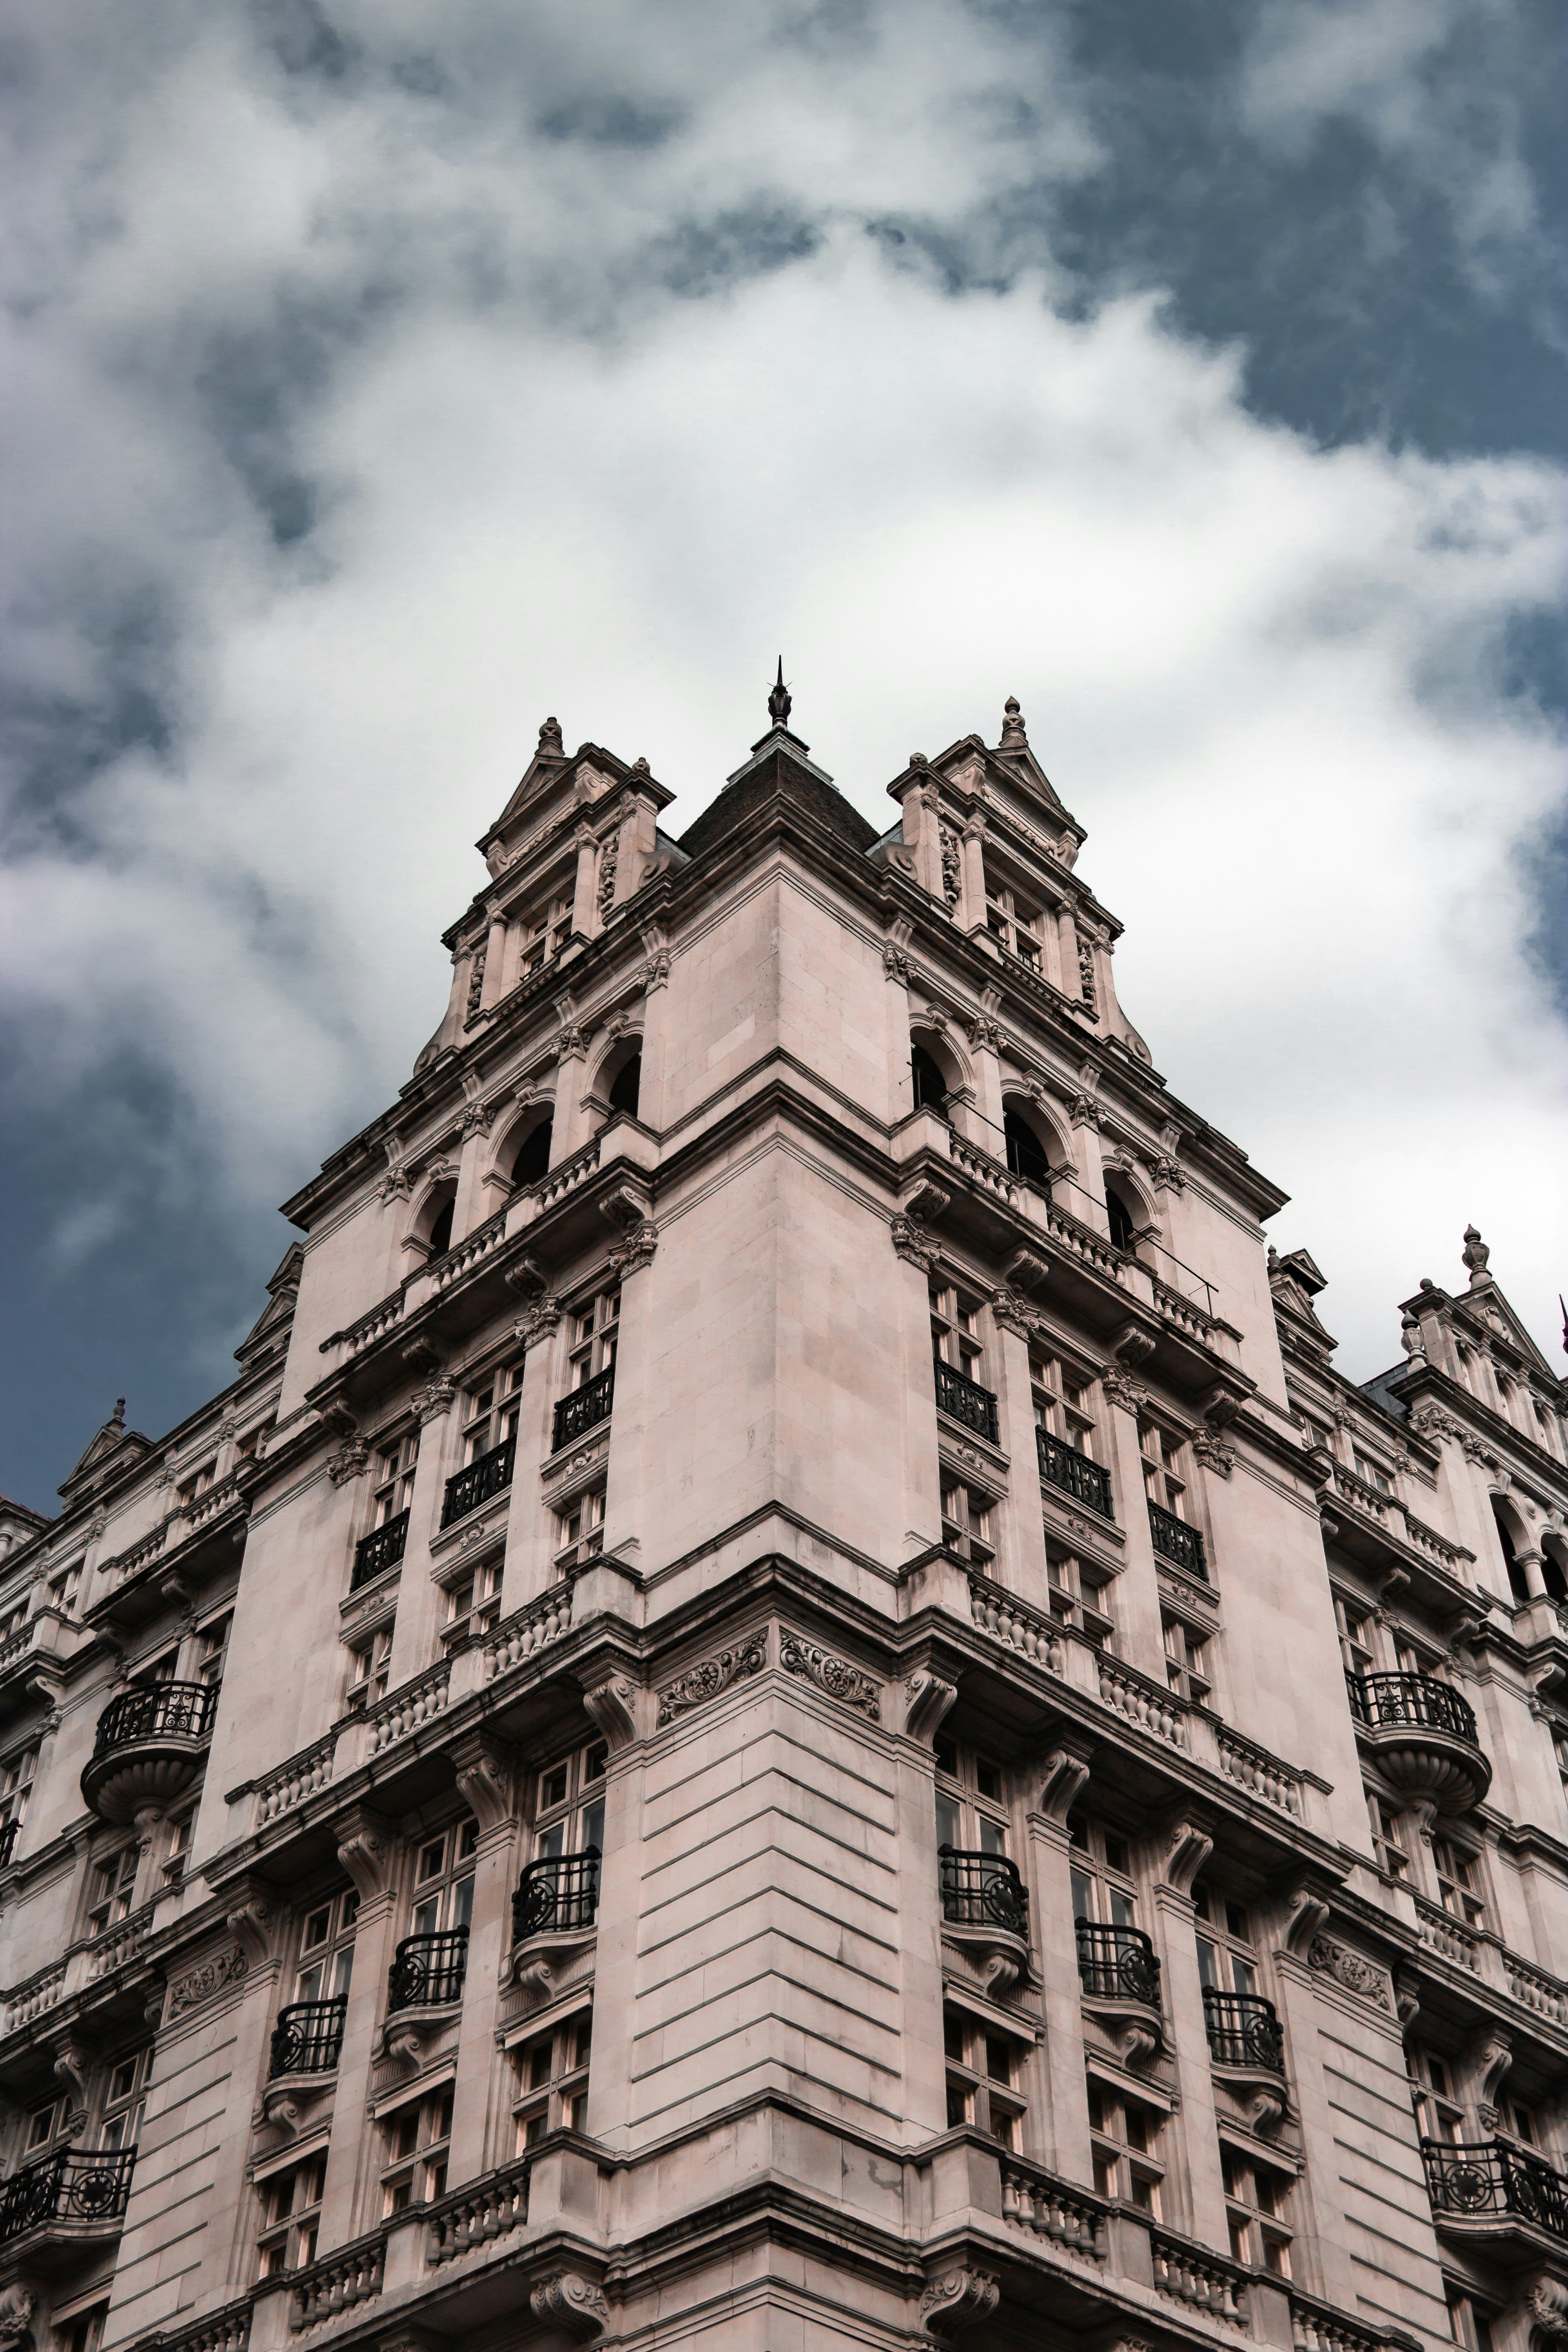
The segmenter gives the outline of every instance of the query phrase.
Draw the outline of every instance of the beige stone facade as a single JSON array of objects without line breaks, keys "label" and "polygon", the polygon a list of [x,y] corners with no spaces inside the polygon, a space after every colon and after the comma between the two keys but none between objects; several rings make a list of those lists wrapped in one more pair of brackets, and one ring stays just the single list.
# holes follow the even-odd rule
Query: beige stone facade
[{"label": "beige stone facade", "polygon": [[1116,999],[1113,919],[1078,870],[1083,836],[1030,751],[1021,716],[904,768],[881,839],[812,761],[775,694],[773,730],[679,843],[647,762],[563,744],[554,723],[482,849],[489,878],[453,929],[450,1010],[396,1100],[286,1206],[299,1231],[226,1392],[156,1443],[111,1420],[67,1483],[58,1519],[13,1515],[0,1571],[0,2339],[26,2352],[605,2345],[739,2352],[966,2345],[1371,2352],[1385,2343],[1536,2352],[1568,2342],[1568,1456],[1562,1391],[1467,1235],[1462,1281],[1411,1295],[1398,1369],[1360,1388],[1335,1374],[1311,1258],[1266,1246],[1281,1192],[1163,1083]]}]

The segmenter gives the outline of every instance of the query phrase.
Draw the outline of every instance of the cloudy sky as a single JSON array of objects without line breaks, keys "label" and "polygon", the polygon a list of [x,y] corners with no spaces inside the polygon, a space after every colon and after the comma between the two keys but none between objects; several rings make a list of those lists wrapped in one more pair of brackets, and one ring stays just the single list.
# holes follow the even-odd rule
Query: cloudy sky
[{"label": "cloudy sky", "polygon": [[1550,0],[147,0],[12,1],[0,55],[14,200],[0,228],[8,382],[3,1023],[8,1406],[0,1427],[0,1488],[41,1507],[117,1393],[155,1434],[221,1384],[289,1234],[274,1205],[392,1095],[440,1013],[448,968],[437,937],[483,877],[471,845],[521,772],[542,718],[653,763],[688,824],[754,738],[781,648],[813,755],[881,823],[887,777],[1022,699],[1035,745],[1090,837],[1081,868],[1125,922],[1121,994],[1169,1080],[1293,1193],[1275,1236],[1319,1257],[1344,1368],[1364,1378],[1397,1356],[1395,1301],[1424,1274],[1454,1285],[1468,1219],[1493,1244],[1492,1269],[1558,1362],[1568,983],[1563,604],[1565,560],[1561,16]]}]

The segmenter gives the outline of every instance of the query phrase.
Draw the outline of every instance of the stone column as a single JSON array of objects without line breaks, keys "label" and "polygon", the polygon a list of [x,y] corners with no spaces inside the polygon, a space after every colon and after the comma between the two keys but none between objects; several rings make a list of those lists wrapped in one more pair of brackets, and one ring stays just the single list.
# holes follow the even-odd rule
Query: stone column
[{"label": "stone column", "polygon": [[648,927],[642,933],[647,958],[643,971],[644,986],[642,1046],[638,1117],[640,1123],[660,1132],[668,1118],[666,1102],[671,956],[661,928]]},{"label": "stone column", "polygon": [[658,1244],[658,1229],[646,1214],[634,1223],[629,1215],[633,1205],[627,1187],[625,1240],[611,1255],[622,1283],[607,1475],[604,1537],[605,1551],[637,1561],[646,1471],[647,1419],[649,1406],[648,1367],[656,1291],[650,1269]]},{"label": "stone column", "polygon": [[566,993],[555,1001],[561,1024],[556,1036],[556,1088],[551,1152],[552,1166],[567,1160],[590,1139],[592,1113],[584,1108],[586,1049],[572,997]]},{"label": "stone column", "polygon": [[593,1984],[596,2026],[590,2064],[587,2132],[618,2148],[628,2144],[631,2072],[635,2053],[630,2027],[637,2010],[639,1920],[647,1894],[643,1885],[643,1800],[656,1696],[652,1692],[635,1694],[608,1681],[584,1694],[585,1702],[610,1749],[603,1789],[605,1808]]},{"label": "stone column", "polygon": [[896,1255],[903,1396],[904,1484],[908,1524],[900,1537],[889,1530],[891,1557],[896,1562],[942,1540],[938,1440],[931,1340],[929,1277],[935,1253],[915,1222],[906,1214],[892,1221],[892,1246]]},{"label": "stone column", "polygon": [[563,1312],[560,1299],[543,1287],[535,1269],[531,1268],[526,1309],[515,1328],[526,1349],[512,1485],[510,1495],[502,1577],[501,1609],[504,1618],[544,1591],[552,1576],[550,1516],[542,1494],[539,1466],[550,1456],[557,1379],[555,1339]]},{"label": "stone column", "polygon": [[985,930],[986,915],[984,864],[984,820],[976,814],[965,824],[962,835],[963,884],[961,918],[963,928],[969,931]]},{"label": "stone column", "polygon": [[975,1108],[984,1122],[979,1136],[980,1147],[996,1160],[1005,1160],[1004,1111],[999,1059],[1001,1032],[987,1010],[965,1024],[975,1076]]},{"label": "stone column", "polygon": [[451,1750],[458,1790],[479,1822],[463,2001],[458,2031],[448,2181],[453,2188],[479,2175],[511,2153],[500,2127],[505,2114],[504,2084],[499,2079],[495,2039],[501,1967],[510,1949],[510,1898],[520,1873],[521,1826],[514,1805],[512,1757],[503,1742],[476,1731]]},{"label": "stone column", "polygon": [[592,938],[598,929],[595,904],[598,844],[594,828],[585,821],[579,824],[574,837],[576,850],[576,865],[572,917],[572,930],[584,938]]},{"label": "stone column", "polygon": [[373,2070],[387,1996],[387,1977],[399,1932],[399,1899],[395,1885],[399,1846],[391,1823],[365,1807],[354,1807],[336,1823],[340,1861],[360,1894],[353,1972],[335,2088],[334,2113],[344,2126],[335,2131],[329,2146],[318,2251],[324,2253],[353,2238],[373,2217],[363,2210],[368,2184],[379,2168],[379,2135],[363,2120],[373,2096]]},{"label": "stone column", "polygon": [[1061,1204],[1080,1222],[1090,1225],[1109,1239],[1110,1224],[1106,1209],[1103,1157],[1100,1131],[1100,1112],[1098,1101],[1086,1086],[1072,1100],[1070,1140],[1079,1188]]},{"label": "stone column", "polygon": [[1081,999],[1082,990],[1077,927],[1071,902],[1061,904],[1057,910],[1058,948],[1062,992],[1070,998]]},{"label": "stone column", "polygon": [[[1302,2146],[1308,2160],[1292,2193],[1292,2234],[1308,2275],[1317,2280],[1317,2292],[1342,2308],[1355,2308],[1355,2277],[1351,2253],[1342,2242],[1342,2222],[1329,2193],[1336,2180],[1321,2177],[1321,2153],[1332,2149],[1341,2126],[1325,2076],[1312,1972],[1301,1953],[1284,1946],[1273,1954],[1273,1991],[1285,2035],[1290,2090],[1300,2116]],[[1322,1904],[1311,1902],[1294,1942],[1310,1947],[1313,1925],[1326,1916]]]},{"label": "stone column", "polygon": [[1071,2180],[1092,2188],[1093,2170],[1084,2056],[1081,2002],[1071,1889],[1068,1814],[1089,1774],[1089,1743],[1068,1738],[1035,1768],[1040,1781],[1038,1807],[1026,1815],[1027,1866],[1035,1947],[1042,1979],[1042,2001],[1047,2029],[1042,2068],[1044,2094],[1040,2114],[1026,2152]]},{"label": "stone column", "polygon": [[506,915],[497,907],[489,910],[489,927],[485,952],[485,966],[481,993],[481,1007],[488,1010],[506,992],[506,954],[509,925]]},{"label": "stone column", "polygon": [[1163,1877],[1152,1889],[1152,1933],[1161,1959],[1164,2021],[1174,2058],[1180,2102],[1179,2119],[1167,2133],[1165,2147],[1167,2177],[1184,2193],[1192,2236],[1226,2254],[1229,2242],[1216,2126],[1211,2062],[1197,1960],[1194,1906],[1188,1888],[1212,1842],[1182,1822],[1166,1833],[1167,1864],[1184,1883],[1180,1886]]},{"label": "stone column", "polygon": [[1048,1606],[1048,1578],[1035,1437],[1026,1322],[1019,1305],[1007,1294],[999,1294],[993,1303],[993,1318],[996,1326],[997,1386],[1000,1427],[1010,1461],[1009,1493],[999,1559],[1008,1587],[1039,1609]]},{"label": "stone column", "polygon": [[432,1663],[433,1646],[438,1622],[437,1594],[430,1576],[430,1546],[439,1528],[446,1480],[458,1465],[448,1456],[456,1383],[431,1351],[422,1358],[417,1368],[426,1377],[414,1401],[422,1429],[401,1575],[388,1687],[395,1688]]},{"label": "stone column", "polygon": [[1125,1538],[1124,1566],[1112,1589],[1111,1608],[1117,1625],[1117,1654],[1126,1661],[1163,1684],[1165,1658],[1156,1562],[1151,1534],[1142,1455],[1138,1439],[1138,1414],[1147,1394],[1142,1385],[1121,1366],[1112,1364],[1101,1375],[1101,1387],[1110,1409],[1103,1419],[1110,1447],[1115,1512]]}]

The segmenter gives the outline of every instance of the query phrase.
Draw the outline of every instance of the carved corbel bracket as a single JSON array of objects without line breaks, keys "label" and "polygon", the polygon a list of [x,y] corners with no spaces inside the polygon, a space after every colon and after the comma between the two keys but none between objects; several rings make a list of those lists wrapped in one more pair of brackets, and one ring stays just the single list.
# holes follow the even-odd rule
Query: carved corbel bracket
[{"label": "carved corbel bracket", "polygon": [[1130,2021],[1122,2025],[1114,2036],[1118,2055],[1131,2072],[1141,2073],[1152,2063],[1163,2047],[1163,2035],[1157,2028],[1142,2021]]},{"label": "carved corbel bracket", "polygon": [[342,1395],[325,1399],[318,1408],[321,1420],[334,1435],[344,1441],[358,1436],[359,1423],[356,1416]]},{"label": "carved corbel bracket", "polygon": [[957,1697],[956,1686],[928,1668],[917,1671],[906,1680],[904,1728],[906,1735],[924,1744],[931,1744]]},{"label": "carved corbel bracket", "polygon": [[1542,2352],[1556,2352],[1568,2344],[1568,2287],[1551,2276],[1542,2276],[1531,2283],[1522,2299],[1522,2309]]},{"label": "carved corbel bracket", "polygon": [[1090,1776],[1091,1757],[1062,1746],[1046,1756],[1042,1767],[1043,1777],[1038,1802],[1038,1811],[1051,1822],[1065,1828],[1070,1809]]},{"label": "carved corbel bracket", "polygon": [[548,1278],[532,1257],[524,1254],[510,1264],[504,1271],[503,1281],[526,1303],[531,1304],[542,1297],[548,1286]]},{"label": "carved corbel bracket", "polygon": [[395,1864],[397,1847],[394,1826],[383,1816],[364,1807],[354,1807],[337,1824],[339,1860],[365,1904],[387,1889]]},{"label": "carved corbel bracket", "polygon": [[600,2334],[608,2324],[609,2309],[603,2291],[595,2283],[576,2273],[563,2269],[541,2281],[531,2290],[529,2304],[536,2320],[552,2324],[583,2341]]},{"label": "carved corbel bracket", "polygon": [[1285,1893],[1282,1924],[1282,1949],[1304,1959],[1314,1938],[1327,1923],[1331,1907],[1326,1893],[1310,1879],[1301,1878],[1288,1887]]},{"label": "carved corbel bracket", "polygon": [[1262,2137],[1271,2137],[1285,2121],[1288,2112],[1288,2103],[1282,2092],[1269,2088],[1263,2088],[1255,2093],[1247,2108],[1247,2120],[1250,2127]]},{"label": "carved corbel bracket", "polygon": [[237,1905],[226,1915],[226,1926],[243,1950],[248,1966],[260,1966],[271,1958],[273,1939],[280,1921],[276,1898],[268,1891],[247,1882]]},{"label": "carved corbel bracket", "polygon": [[1213,1849],[1214,1838],[1200,1822],[1189,1816],[1182,1816],[1167,1823],[1159,1835],[1163,1851],[1161,1874],[1166,1884],[1184,1895],[1189,1896],[1197,1875]]},{"label": "carved corbel bracket", "polygon": [[593,1684],[583,1685],[584,1705],[613,1755],[626,1747],[637,1737],[637,1690],[633,1683],[611,1668]]},{"label": "carved corbel bracket", "polygon": [[405,2078],[418,2072],[425,2054],[425,2036],[421,2029],[395,2016],[383,2026],[374,2055],[377,2062],[388,2065],[397,2075]]},{"label": "carved corbel bracket", "polygon": [[1152,1355],[1156,1345],[1156,1337],[1139,1324],[1130,1322],[1122,1326],[1111,1343],[1111,1350],[1118,1362],[1126,1370],[1133,1370]]},{"label": "carved corbel bracket", "polygon": [[926,1225],[944,1212],[951,1203],[951,1194],[942,1188],[928,1180],[922,1179],[913,1186],[901,1203],[903,1216],[917,1225]]},{"label": "carved corbel bracket", "polygon": [[481,1834],[500,1826],[511,1817],[512,1762],[510,1748],[492,1735],[478,1731],[455,1744],[452,1751],[457,1788],[477,1818]]},{"label": "carved corbel bracket", "polygon": [[1496,2091],[1513,2063],[1512,2036],[1503,2028],[1492,2026],[1485,2030],[1469,2047],[1467,2057],[1479,2113],[1487,2131],[1496,2130],[1500,2118],[1495,2104]]},{"label": "carved corbel bracket", "polygon": [[89,2098],[89,2088],[94,2060],[94,2051],[79,2034],[68,2032],[55,2051],[53,2063],[54,2075],[73,2093],[75,2103],[85,2108]]},{"label": "carved corbel bracket", "polygon": [[599,1213],[613,1225],[626,1235],[635,1232],[647,1220],[647,1202],[629,1184],[619,1184],[598,1202]]},{"label": "carved corbel bracket", "polygon": [[1050,1279],[1050,1266],[1036,1254],[1026,1249],[1018,1249],[1008,1261],[1004,1270],[1004,1282],[1012,1289],[1038,1288],[1045,1286]]},{"label": "carved corbel bracket", "polygon": [[956,2337],[980,2321],[994,2315],[1000,2299],[1000,2284],[995,2274],[966,2267],[952,2271],[928,2284],[921,2298],[920,2317],[929,2333],[939,2338]]},{"label": "carved corbel bracket", "polygon": [[424,1374],[432,1379],[440,1374],[444,1368],[444,1359],[430,1335],[421,1334],[408,1341],[401,1350],[402,1360],[413,1372]]}]

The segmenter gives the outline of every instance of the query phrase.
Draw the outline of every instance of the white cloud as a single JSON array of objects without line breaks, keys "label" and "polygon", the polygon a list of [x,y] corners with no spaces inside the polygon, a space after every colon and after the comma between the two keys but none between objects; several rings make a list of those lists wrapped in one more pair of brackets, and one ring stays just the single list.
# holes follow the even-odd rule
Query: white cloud
[{"label": "white cloud", "polygon": [[[363,1104],[366,1069],[389,1096],[435,1022],[446,992],[438,934],[484,877],[470,843],[504,801],[543,715],[653,763],[688,824],[760,727],[767,673],[782,647],[813,751],[871,814],[906,754],[994,724],[1008,690],[1089,842],[1083,870],[1129,925],[1118,968],[1125,1005],[1175,1087],[1298,1195],[1279,1237],[1307,1240],[1335,1281],[1325,1309],[1363,1374],[1395,1354],[1393,1301],[1423,1273],[1456,1279],[1459,1228],[1481,1224],[1501,1284],[1550,1344],[1555,1172],[1563,1161],[1562,1034],[1526,961],[1521,858],[1561,785],[1561,745],[1498,684],[1502,632],[1562,591],[1561,479],[1527,462],[1424,463],[1370,446],[1327,454],[1245,412],[1234,358],[1194,348],[1145,299],[1073,323],[1050,310],[1051,280],[956,299],[881,260],[852,224],[857,208],[978,201],[1003,165],[972,127],[1007,80],[999,36],[931,0],[918,41],[877,17],[806,50],[768,48],[764,20],[669,11],[674,56],[657,57],[644,10],[619,16],[623,85],[645,106],[679,88],[689,119],[665,144],[582,151],[528,127],[584,87],[584,63],[477,8],[462,13],[441,63],[467,94],[437,106],[382,76],[350,105],[268,80],[224,18],[202,22],[148,79],[117,152],[85,176],[110,231],[32,223],[29,266],[52,253],[59,287],[22,323],[35,684],[67,692],[102,667],[91,599],[143,583],[161,619],[177,739],[112,761],[78,806],[71,846],[34,831],[9,872],[0,973],[34,1048],[33,1093],[136,1049],[178,1072],[239,1200],[279,1196]],[[300,548],[275,550],[231,466],[247,382],[244,341],[204,406],[215,320],[255,337],[284,311],[358,305],[381,271],[398,289],[331,358],[299,413],[253,424],[249,455],[329,486],[325,520]],[[635,258],[684,222],[741,209],[758,190],[827,222],[816,252],[699,302],[627,290]],[[1050,168],[1077,173],[1093,153],[1045,56],[1029,96],[1047,112]],[[416,50],[432,19],[415,7],[365,14],[366,38]],[[85,1248],[109,1212],[68,1202],[59,1245]]]}]

